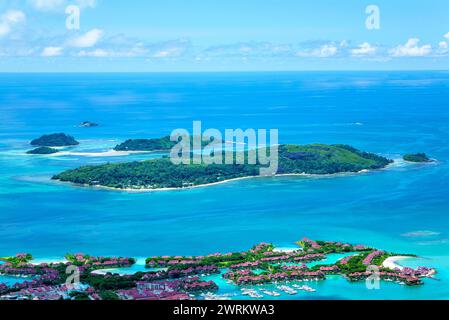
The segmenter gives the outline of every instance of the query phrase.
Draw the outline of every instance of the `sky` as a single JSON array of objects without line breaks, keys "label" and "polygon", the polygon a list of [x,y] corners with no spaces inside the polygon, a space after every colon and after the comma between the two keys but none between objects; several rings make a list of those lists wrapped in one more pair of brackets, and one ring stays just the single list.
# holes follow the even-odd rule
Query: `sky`
[{"label": "sky", "polygon": [[158,72],[201,71],[282,71],[337,70],[449,70],[449,0],[420,1],[416,0],[313,0],[131,0],[0,0],[0,72]]}]

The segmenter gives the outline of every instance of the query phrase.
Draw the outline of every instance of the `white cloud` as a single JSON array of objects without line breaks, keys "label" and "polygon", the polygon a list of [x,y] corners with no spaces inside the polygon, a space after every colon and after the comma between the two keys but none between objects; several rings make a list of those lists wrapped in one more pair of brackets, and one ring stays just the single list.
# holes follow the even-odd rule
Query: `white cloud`
[{"label": "white cloud", "polygon": [[113,58],[136,57],[144,57],[148,55],[148,50],[143,44],[139,43],[131,47],[118,47],[104,48],[100,48],[93,50],[83,50],[75,54],[80,57],[84,57],[107,58]]},{"label": "white cloud", "polygon": [[277,44],[269,42],[241,42],[237,43],[233,43],[208,47],[202,50],[196,56],[197,60],[203,60],[211,58],[217,58],[221,57],[232,58],[241,58],[245,57],[250,58],[264,58],[284,56],[291,56],[294,52],[292,46],[287,44]]},{"label": "white cloud", "polygon": [[100,40],[103,35],[103,31],[99,29],[93,29],[80,36],[73,38],[72,39],[68,41],[68,45],[74,47],[83,48],[87,48],[95,46],[99,40]]},{"label": "white cloud", "polygon": [[363,56],[375,54],[377,50],[377,48],[372,46],[367,42],[365,42],[357,47],[357,48],[351,50],[352,55],[355,56]]},{"label": "white cloud", "polygon": [[183,49],[184,48],[176,47],[171,47],[173,48],[169,48],[161,50],[160,50],[153,54],[153,57],[156,58],[163,58],[174,57],[178,56],[182,53]]},{"label": "white cloud", "polygon": [[345,48],[349,46],[349,44],[347,40],[342,40],[340,43],[340,47]]},{"label": "white cloud", "polygon": [[42,11],[50,11],[60,7],[64,4],[64,0],[29,0],[32,6],[36,9]]},{"label": "white cloud", "polygon": [[332,45],[325,45],[321,47],[319,51],[319,57],[329,57],[334,56],[337,52],[338,51],[337,47],[336,47]]},{"label": "white cloud", "polygon": [[14,26],[26,20],[26,16],[25,15],[22,11],[16,10],[10,10],[0,16],[0,37],[9,34]]},{"label": "white cloud", "polygon": [[96,0],[76,0],[76,4],[82,8],[88,8],[86,7],[94,8],[96,5]]},{"label": "white cloud", "polygon": [[417,57],[426,56],[430,54],[432,50],[432,49],[431,45],[427,45],[419,46],[420,39],[418,38],[410,38],[405,45],[400,45],[395,48],[394,48],[389,51],[391,56],[396,57]]},{"label": "white cloud", "polygon": [[338,51],[338,49],[335,45],[331,44],[326,44],[319,47],[321,48],[310,50],[298,51],[296,55],[302,57],[313,57],[326,58],[331,57],[336,55]]},{"label": "white cloud", "polygon": [[436,52],[437,56],[446,55],[449,53],[449,43],[445,41],[440,41],[438,45],[438,50],[436,50]]},{"label": "white cloud", "polygon": [[172,58],[179,57],[185,54],[190,46],[190,42],[186,40],[176,40],[174,41],[170,41],[162,43],[158,43],[148,46],[148,50],[153,58]]},{"label": "white cloud", "polygon": [[448,33],[444,35],[445,38],[449,40],[449,31]]},{"label": "white cloud", "polygon": [[44,48],[41,54],[41,56],[46,57],[53,57],[62,55],[63,48],[61,47],[47,47],[45,48]]},{"label": "white cloud", "polygon": [[101,58],[106,57],[113,56],[113,52],[109,52],[103,49],[96,49],[92,51],[87,51],[83,50],[78,53],[78,56],[83,57],[94,57]]}]

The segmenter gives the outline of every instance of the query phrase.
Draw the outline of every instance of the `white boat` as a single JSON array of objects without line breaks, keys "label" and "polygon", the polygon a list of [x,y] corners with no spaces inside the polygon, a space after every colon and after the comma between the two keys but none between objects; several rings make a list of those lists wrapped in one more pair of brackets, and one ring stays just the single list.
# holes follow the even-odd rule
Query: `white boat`
[{"label": "white boat", "polygon": [[277,297],[280,296],[280,293],[279,293],[275,291],[261,290],[261,292],[265,294],[265,295]]},{"label": "white boat", "polygon": [[314,289],[310,287],[305,285],[306,286],[303,286],[299,289],[309,292],[316,292],[316,289]]},{"label": "white boat", "polygon": [[260,299],[264,297],[264,296],[256,292],[252,292],[248,295],[252,298]]},{"label": "white boat", "polygon": [[204,299],[205,300],[211,300],[215,301],[220,300],[231,300],[228,296],[224,295],[218,295],[208,292],[209,293],[201,294],[201,295]]},{"label": "white boat", "polygon": [[283,285],[281,286],[279,286],[276,288],[288,294],[293,295],[297,294],[297,291],[293,289],[290,287]]}]

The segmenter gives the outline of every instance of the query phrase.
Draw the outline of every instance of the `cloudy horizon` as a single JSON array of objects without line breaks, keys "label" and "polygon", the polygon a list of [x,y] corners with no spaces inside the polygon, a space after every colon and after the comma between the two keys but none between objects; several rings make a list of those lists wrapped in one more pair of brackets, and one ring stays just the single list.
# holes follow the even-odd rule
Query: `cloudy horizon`
[{"label": "cloudy horizon", "polygon": [[430,7],[420,3],[409,8],[406,1],[398,0],[394,4],[381,0],[374,5],[367,1],[350,1],[338,5],[328,0],[323,0],[313,4],[302,1],[285,0],[281,2],[267,0],[263,4],[250,0],[243,4],[234,0],[202,2],[198,0],[185,3],[179,0],[151,1],[136,0],[133,6],[114,0],[29,0],[23,1],[7,0],[0,3],[0,72],[8,72],[143,71],[260,71],[339,70],[449,70],[449,24],[444,14],[449,8],[449,4],[438,0]]}]

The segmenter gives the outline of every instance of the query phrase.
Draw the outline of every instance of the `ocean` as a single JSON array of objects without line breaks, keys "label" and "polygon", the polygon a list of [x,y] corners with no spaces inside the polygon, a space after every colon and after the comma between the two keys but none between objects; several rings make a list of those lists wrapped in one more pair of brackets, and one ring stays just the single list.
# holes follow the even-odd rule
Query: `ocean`
[{"label": "ocean", "polygon": [[[0,257],[27,251],[39,259],[63,257],[66,252],[82,252],[94,255],[118,255],[140,257],[159,255],[194,255],[245,250],[260,242],[270,242],[282,247],[291,246],[302,237],[324,240],[335,240],[367,245],[393,252],[419,254],[418,263],[438,268],[437,280],[428,279],[423,287],[410,288],[391,283],[381,283],[381,290],[367,290],[364,283],[351,284],[337,276],[316,285],[317,293],[281,298],[322,299],[449,299],[449,72],[287,72],[280,73],[55,74],[0,74]],[[203,128],[232,129],[278,129],[280,143],[312,143],[347,144],[397,160],[389,169],[360,174],[318,178],[290,177],[253,179],[189,190],[140,193],[101,190],[79,187],[51,181],[51,175],[83,165],[146,159],[158,155],[138,155],[115,157],[70,155],[47,157],[25,155],[31,140],[45,134],[62,132],[75,136],[81,143],[73,152],[105,152],[128,138],[154,138],[169,135],[173,129],[182,128],[192,131],[192,121],[202,121]],[[400,160],[403,154],[424,152],[438,161],[427,165],[409,164]],[[100,127],[82,128],[77,125],[84,121],[98,122]],[[233,293],[236,289],[223,282],[221,291]]]}]

